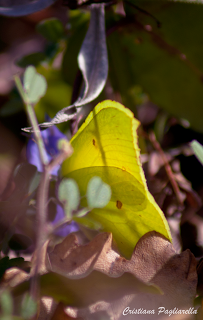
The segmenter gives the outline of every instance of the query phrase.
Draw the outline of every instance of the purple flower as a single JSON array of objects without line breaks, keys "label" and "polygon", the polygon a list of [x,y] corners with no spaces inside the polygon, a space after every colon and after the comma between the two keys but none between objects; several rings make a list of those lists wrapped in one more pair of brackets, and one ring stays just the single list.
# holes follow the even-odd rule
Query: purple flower
[{"label": "purple flower", "polygon": [[[71,233],[71,232],[75,232],[79,230],[78,226],[76,222],[73,221],[69,224],[67,224],[58,229],[58,231],[56,231],[56,235],[63,237],[64,237]],[[64,217],[65,216],[63,208],[59,205],[57,205],[57,213],[54,220],[53,219],[52,223],[55,224],[62,220]]]},{"label": "purple flower", "polygon": [[[46,154],[45,154],[47,162],[50,162],[59,152],[57,145],[58,145],[58,140],[66,138],[66,136],[55,126],[53,126],[45,130],[41,131],[41,133],[44,143],[46,151]],[[32,134],[32,138],[28,141],[26,153],[27,155],[27,159],[29,163],[36,166],[38,171],[41,172],[43,171],[42,165],[40,159],[38,147],[36,143],[33,139],[33,135]],[[78,226],[76,222],[72,221],[71,223],[60,228],[56,233],[58,235],[64,237],[68,235],[69,233],[74,232],[79,230]],[[56,215],[52,223],[55,224],[62,220],[64,217],[65,219],[65,214],[63,209],[60,205],[56,205]],[[60,168],[60,164],[52,170],[51,174],[57,176]]]},{"label": "purple flower", "polygon": [[[55,126],[53,126],[45,130],[41,131],[41,133],[44,143],[46,151],[45,157],[46,157],[47,162],[50,162],[59,152],[57,145],[59,139],[63,139],[67,137]],[[27,146],[27,152],[26,150],[27,155],[27,159],[29,163],[35,165],[40,173],[41,172],[43,171],[42,166],[40,159],[38,147],[36,143],[33,139],[33,135],[32,134],[32,139],[29,139]],[[59,171],[60,165],[58,165],[52,170],[51,174],[57,176]]]}]

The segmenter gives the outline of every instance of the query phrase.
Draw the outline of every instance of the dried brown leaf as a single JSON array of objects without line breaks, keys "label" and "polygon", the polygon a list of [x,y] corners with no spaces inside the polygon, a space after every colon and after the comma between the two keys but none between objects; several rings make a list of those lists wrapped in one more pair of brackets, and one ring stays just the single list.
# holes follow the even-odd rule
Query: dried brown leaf
[{"label": "dried brown leaf", "polygon": [[[96,236],[92,241],[85,245],[81,246],[78,242],[76,235],[72,233],[67,237],[63,241],[63,242],[55,246],[55,247],[52,251],[48,253],[48,261],[47,270],[51,264],[51,271],[59,273],[63,275],[71,277],[74,276],[74,277],[83,275],[84,276],[88,274],[93,270],[97,270],[108,274],[108,269],[110,263],[115,261],[116,258],[120,257],[119,254],[112,250],[112,235],[107,233],[103,233]],[[122,270],[121,274],[124,272]]]},{"label": "dried brown leaf", "polygon": [[[109,316],[116,320],[126,318],[123,314],[123,310],[128,307],[132,310],[154,310],[154,314],[142,315],[142,319],[156,319],[158,313],[159,307],[164,307],[167,311],[176,308],[185,310],[191,308],[196,292],[197,279],[196,268],[196,261],[192,253],[188,250],[178,255],[174,248],[166,239],[156,232],[151,232],[142,237],[137,244],[130,261],[120,257],[111,247],[112,238],[111,234],[104,233],[97,236],[87,245],[81,246],[77,243],[77,239],[73,234],[67,237],[62,243],[57,245],[48,255],[52,270],[68,277],[86,277],[92,270],[96,270],[106,274],[111,277],[118,277],[125,272],[131,273],[138,279],[147,284],[153,283],[163,291],[163,295],[159,296],[149,293],[138,292],[135,287],[134,294],[126,294],[121,298],[118,297],[117,301],[109,302],[98,301],[98,303],[92,305],[87,308],[80,309],[73,309],[75,316],[81,316],[85,319],[100,319],[101,313],[105,311]],[[128,314],[128,319],[140,319],[140,314]],[[170,319],[183,319],[181,314],[178,315],[174,314]],[[159,314],[159,319],[169,315]],[[190,316],[185,315],[185,319]]]},{"label": "dried brown leaf", "polygon": [[[177,254],[171,243],[158,233],[150,232],[141,238],[137,244],[130,260],[125,259],[112,249],[112,235],[107,233],[97,235],[92,241],[85,245],[80,245],[76,235],[72,234],[65,238],[62,243],[56,245],[53,249],[47,248],[47,268],[50,272],[41,276],[41,296],[51,296],[59,302],[63,301],[68,307],[65,311],[62,305],[58,306],[53,317],[53,308],[39,315],[39,319],[53,320],[57,319],[62,320],[82,318],[83,320],[112,319],[117,320],[126,319],[125,313],[127,312],[127,319],[134,320],[168,319],[169,312],[173,313],[169,319],[178,320],[194,319],[194,314],[176,314],[180,310],[187,310],[194,313],[193,302],[196,292],[197,279],[196,266],[196,261],[192,253],[188,249],[181,254]],[[13,291],[18,295],[28,289],[29,283],[25,282]],[[165,313],[157,314],[161,307],[165,309]],[[157,287],[161,289],[163,295],[153,294],[158,292]]]}]

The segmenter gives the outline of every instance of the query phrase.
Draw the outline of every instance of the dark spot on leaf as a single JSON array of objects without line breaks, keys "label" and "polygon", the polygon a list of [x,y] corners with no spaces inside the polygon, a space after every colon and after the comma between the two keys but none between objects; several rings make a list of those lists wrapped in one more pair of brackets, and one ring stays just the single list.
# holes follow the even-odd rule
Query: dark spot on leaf
[{"label": "dark spot on leaf", "polygon": [[96,143],[95,139],[92,140],[94,147],[96,144]]},{"label": "dark spot on leaf", "polygon": [[151,25],[145,25],[144,27],[146,31],[151,32],[152,30],[152,29]]},{"label": "dark spot on leaf", "polygon": [[186,60],[186,55],[181,53],[180,56],[181,61],[182,60]]},{"label": "dark spot on leaf", "polygon": [[141,38],[137,38],[134,40],[136,44],[141,44],[143,40]]},{"label": "dark spot on leaf", "polygon": [[116,207],[119,209],[123,208],[122,207],[122,202],[118,200],[116,202]]}]

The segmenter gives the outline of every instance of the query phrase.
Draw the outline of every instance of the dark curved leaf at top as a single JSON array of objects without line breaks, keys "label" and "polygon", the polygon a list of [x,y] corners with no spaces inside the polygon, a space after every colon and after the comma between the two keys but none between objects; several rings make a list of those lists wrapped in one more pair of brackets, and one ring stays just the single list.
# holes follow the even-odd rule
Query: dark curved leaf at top
[{"label": "dark curved leaf at top", "polygon": [[[105,13],[104,4],[91,4],[91,17],[89,27],[84,40],[78,56],[78,66],[82,73],[84,82],[79,98],[75,101],[73,105],[64,108],[58,112],[51,122],[46,122],[41,124],[40,127],[47,127],[63,122],[67,121],[75,117],[78,112],[80,107],[96,99],[104,88],[107,79],[108,73],[108,59],[106,43],[105,24]],[[79,109],[74,113],[70,114],[70,109],[73,109],[75,107]],[[30,128],[26,128],[25,131],[30,131]]]},{"label": "dark curved leaf at top", "polygon": [[85,84],[85,88],[82,93],[81,97],[75,102],[75,106],[80,106],[88,103],[94,100],[100,94],[103,89],[106,82],[107,77],[108,73],[108,61],[106,43],[105,27],[104,12],[104,4],[93,4],[91,9],[92,13],[92,18],[90,21],[90,25],[78,56],[78,64],[83,76]]},{"label": "dark curved leaf at top", "polygon": [[56,0],[8,0],[0,0],[0,15],[15,17],[28,15],[46,8],[47,7],[51,6]]}]

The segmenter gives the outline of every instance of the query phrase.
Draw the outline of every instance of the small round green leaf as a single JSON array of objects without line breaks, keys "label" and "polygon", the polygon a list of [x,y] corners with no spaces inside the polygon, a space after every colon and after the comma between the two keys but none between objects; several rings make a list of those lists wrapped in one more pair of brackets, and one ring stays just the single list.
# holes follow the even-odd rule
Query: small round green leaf
[{"label": "small round green leaf", "polygon": [[40,22],[37,26],[37,31],[41,34],[48,40],[52,42],[58,42],[64,35],[64,30],[63,25],[60,20],[59,20],[55,18],[51,18]]},{"label": "small round green leaf", "polygon": [[27,97],[30,103],[37,103],[40,99],[41,97],[45,95],[47,87],[47,84],[45,79],[44,76],[41,75],[37,73],[35,68],[32,66],[27,67],[24,74],[24,88],[27,95]]},{"label": "small round green leaf", "polygon": [[198,141],[194,140],[193,140],[190,145],[191,145],[191,146],[193,150],[195,155],[202,165],[203,165],[203,147]]},{"label": "small round green leaf", "polygon": [[87,198],[88,206],[91,208],[102,208],[106,206],[110,200],[111,196],[111,189],[109,185],[103,182],[101,178],[99,177],[93,177],[89,182],[87,189]]},{"label": "small round green leaf", "polygon": [[34,66],[28,66],[25,71],[24,76],[24,87],[27,92],[29,92],[30,89],[34,78],[36,74],[36,70]]},{"label": "small round green leaf", "polygon": [[59,186],[59,187],[58,193],[59,199],[63,204],[66,215],[70,217],[72,211],[77,209],[80,201],[80,194],[77,183],[72,179],[63,179]]}]

